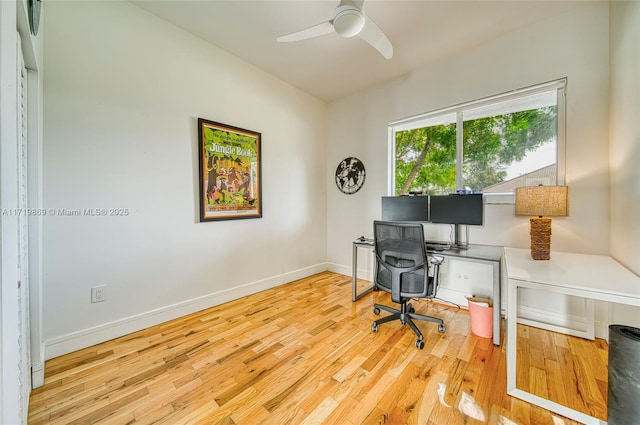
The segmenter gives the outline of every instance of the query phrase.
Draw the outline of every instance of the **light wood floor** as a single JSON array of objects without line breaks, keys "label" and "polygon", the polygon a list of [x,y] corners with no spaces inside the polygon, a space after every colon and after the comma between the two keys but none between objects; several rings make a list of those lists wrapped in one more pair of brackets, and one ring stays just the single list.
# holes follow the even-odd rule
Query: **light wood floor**
[{"label": "light wood floor", "polygon": [[[490,340],[471,335],[467,311],[428,302],[413,302],[417,312],[444,318],[447,332],[438,334],[436,323],[418,323],[425,336],[425,349],[415,349],[413,331],[397,322],[382,324],[376,334],[371,331],[374,301],[392,305],[388,293],[372,292],[353,304],[351,300],[351,277],[326,272],[210,309],[48,361],[45,370],[45,385],[31,392],[29,424],[351,424],[408,424],[431,425],[475,424],[526,425],[573,425],[577,423],[506,395],[505,345],[495,348]],[[572,401],[591,403],[575,394],[577,378],[555,388],[536,372],[545,357],[554,356],[560,370],[571,366],[567,356],[558,357],[558,347],[571,349],[564,340],[545,340],[525,328],[521,338],[532,338],[542,353],[533,352],[518,374],[520,382]],[[596,370],[598,396],[606,386],[601,347],[582,365]]]}]

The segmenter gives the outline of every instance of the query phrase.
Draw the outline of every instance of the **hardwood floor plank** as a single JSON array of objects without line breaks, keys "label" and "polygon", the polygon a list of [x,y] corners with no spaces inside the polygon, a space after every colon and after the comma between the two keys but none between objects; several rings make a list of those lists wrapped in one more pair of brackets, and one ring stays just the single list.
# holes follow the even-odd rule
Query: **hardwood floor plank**
[{"label": "hardwood floor plank", "polygon": [[449,425],[449,420],[453,413],[455,409],[456,402],[454,397],[453,401],[450,399],[446,399],[446,403],[453,403],[447,406],[446,406],[438,402],[434,404],[431,413],[428,417],[428,424]]},{"label": "hardwood floor plank", "polygon": [[406,423],[410,425],[416,424],[417,425],[425,424],[432,414],[434,407],[440,404],[438,393],[438,388],[446,381],[447,375],[443,372],[437,371],[434,373],[426,376],[424,389],[419,397],[415,400],[415,407],[411,412]]},{"label": "hardwood floor plank", "polygon": [[[360,425],[364,424],[467,425],[486,423],[460,410],[461,399],[470,400],[492,425],[555,425],[553,414],[506,395],[506,367],[504,346],[494,347],[490,339],[471,335],[468,311],[443,304],[412,300],[417,313],[444,318],[447,332],[439,333],[435,323],[416,322],[424,336],[425,349],[415,349],[415,334],[398,321],[382,324],[376,333],[371,331],[374,303],[393,305],[387,293],[373,291],[354,303],[351,299],[351,277],[327,272],[268,290],[47,361],[44,386],[31,392],[29,424],[190,424],[270,424],[323,424]],[[528,357],[518,364],[518,383],[534,384],[535,389],[577,405],[595,404],[594,411],[601,412],[606,403],[607,345],[601,341],[584,341],[519,325],[519,354]],[[562,417],[565,425],[578,425]],[[575,388],[580,388],[581,395],[576,397]]]},{"label": "hardwood floor plank", "polygon": [[547,399],[549,398],[547,380],[547,376],[544,370],[539,368],[531,367],[529,371],[530,380],[529,378],[530,386],[528,391],[532,393],[540,396]]},{"label": "hardwood floor plank", "polygon": [[560,382],[563,378],[563,374],[559,363],[555,361],[547,361],[545,364],[545,370],[547,377],[548,386],[545,392],[549,395],[549,399],[550,399],[566,406],[568,402],[568,398],[565,392],[565,387],[560,385],[553,385],[552,383],[556,382]]}]

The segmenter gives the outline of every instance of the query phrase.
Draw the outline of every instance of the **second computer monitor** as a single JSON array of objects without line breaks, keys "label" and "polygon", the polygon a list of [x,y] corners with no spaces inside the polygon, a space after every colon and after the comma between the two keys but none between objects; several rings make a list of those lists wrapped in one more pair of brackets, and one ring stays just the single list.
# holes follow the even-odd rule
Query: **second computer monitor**
[{"label": "second computer monitor", "polygon": [[430,221],[434,223],[458,224],[471,225],[483,225],[483,194],[452,194],[454,195],[430,196]]}]

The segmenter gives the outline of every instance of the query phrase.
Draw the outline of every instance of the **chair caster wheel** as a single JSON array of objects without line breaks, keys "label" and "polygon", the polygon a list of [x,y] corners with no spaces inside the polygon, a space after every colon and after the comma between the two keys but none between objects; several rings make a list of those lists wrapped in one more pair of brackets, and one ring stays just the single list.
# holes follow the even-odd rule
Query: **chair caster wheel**
[{"label": "chair caster wheel", "polygon": [[441,324],[438,327],[438,331],[442,333],[446,332],[445,331],[445,326]]},{"label": "chair caster wheel", "polygon": [[376,307],[375,307],[373,311],[374,311],[374,314],[379,315],[380,313],[380,309]]},{"label": "chair caster wheel", "polygon": [[415,309],[412,307],[409,308],[409,313],[415,313]]},{"label": "chair caster wheel", "polygon": [[376,323],[374,322],[372,325],[371,329],[374,333],[378,331],[378,327]]},{"label": "chair caster wheel", "polygon": [[424,348],[424,341],[421,339],[417,339],[415,343],[416,347],[421,350]]}]

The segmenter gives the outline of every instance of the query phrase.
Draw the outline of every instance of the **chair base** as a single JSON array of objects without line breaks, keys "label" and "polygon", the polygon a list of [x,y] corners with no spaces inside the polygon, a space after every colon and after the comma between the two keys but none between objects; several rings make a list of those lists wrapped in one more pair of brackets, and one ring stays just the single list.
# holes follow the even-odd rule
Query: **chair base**
[{"label": "chair base", "polygon": [[415,309],[410,304],[403,300],[400,310],[381,304],[374,304],[374,313],[379,314],[381,309],[382,310],[392,313],[392,314],[379,319],[373,322],[372,327],[372,332],[377,332],[378,327],[380,324],[396,320],[400,320],[403,325],[408,324],[418,338],[415,343],[417,348],[422,349],[424,346],[424,340],[423,335],[414,322],[413,319],[438,323],[438,332],[444,332],[445,330],[444,322],[442,319],[430,316],[423,315],[415,313]]}]

